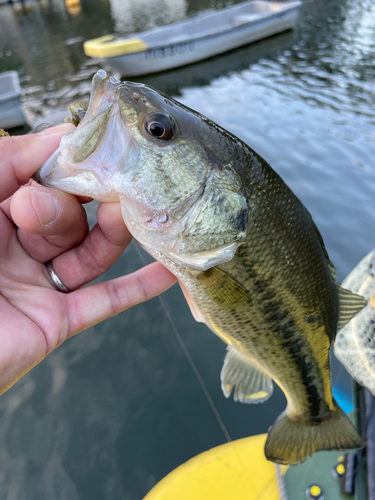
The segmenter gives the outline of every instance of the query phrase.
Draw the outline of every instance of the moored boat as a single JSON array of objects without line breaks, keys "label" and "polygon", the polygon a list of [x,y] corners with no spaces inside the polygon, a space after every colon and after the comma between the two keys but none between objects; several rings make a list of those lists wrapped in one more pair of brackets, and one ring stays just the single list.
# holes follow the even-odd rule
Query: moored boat
[{"label": "moored boat", "polygon": [[20,97],[22,93],[19,81],[17,71],[8,71],[0,74],[0,128],[8,129],[24,125],[26,122],[21,108]]},{"label": "moored boat", "polygon": [[165,70],[199,61],[289,29],[294,27],[300,5],[303,1],[297,0],[285,2],[271,2],[260,0],[251,0],[216,11],[209,12],[180,22],[146,31],[124,38],[119,38],[113,35],[108,35],[84,42],[84,50],[86,55],[98,58],[106,65],[125,76],[137,76]]}]

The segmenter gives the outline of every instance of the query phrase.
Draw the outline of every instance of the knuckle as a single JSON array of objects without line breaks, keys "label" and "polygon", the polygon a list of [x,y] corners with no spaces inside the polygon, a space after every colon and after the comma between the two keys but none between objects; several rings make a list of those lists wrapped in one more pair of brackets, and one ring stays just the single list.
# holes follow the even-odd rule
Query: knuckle
[{"label": "knuckle", "polygon": [[81,264],[85,267],[91,272],[96,271],[94,272],[102,274],[106,270],[107,266],[100,262],[95,253],[84,241],[82,244],[77,247],[77,256]]},{"label": "knuckle", "polygon": [[115,280],[106,282],[106,292],[109,300],[110,308],[110,315],[112,316],[116,314],[127,307],[129,298],[120,293],[120,288],[118,284]]}]

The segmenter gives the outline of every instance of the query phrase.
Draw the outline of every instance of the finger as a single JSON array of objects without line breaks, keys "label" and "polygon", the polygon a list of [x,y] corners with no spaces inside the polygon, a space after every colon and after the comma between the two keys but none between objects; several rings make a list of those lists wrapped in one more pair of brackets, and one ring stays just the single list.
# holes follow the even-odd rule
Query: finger
[{"label": "finger", "polygon": [[[8,218],[13,224],[14,222],[12,218],[10,208],[11,204],[12,196],[0,203],[0,208],[2,211]],[[32,185],[33,181],[36,184],[34,181],[30,180],[25,186],[30,185]]]},{"label": "finger", "polygon": [[2,181],[0,184],[0,203],[8,198],[22,185],[24,185],[58,147],[62,136],[63,136],[75,128],[72,124],[63,124],[56,127],[53,127],[39,134],[30,134],[19,136],[12,136],[0,138],[0,169]]},{"label": "finger", "polygon": [[74,290],[94,280],[113,265],[131,241],[132,237],[125,225],[121,213],[121,208],[118,202],[112,203],[103,203],[99,205],[97,216],[98,223],[94,227],[89,233],[83,242],[79,245],[53,259],[53,266],[56,273],[68,289]]},{"label": "finger", "polygon": [[31,257],[41,262],[49,260],[82,242],[88,233],[88,225],[85,210],[75,196],[50,188],[35,185],[21,188],[11,197],[10,210],[11,216],[15,224],[19,227],[18,238],[22,246]]},{"label": "finger", "polygon": [[[176,278],[159,263],[153,263],[135,273],[106,283],[102,283],[81,289],[66,295],[59,294],[62,301],[51,301],[49,310],[51,315],[41,316],[39,305],[45,306],[47,296],[36,293],[36,298],[39,304],[26,300],[23,309],[26,313],[23,328],[19,327],[20,321],[14,329],[13,342],[6,342],[7,348],[0,351],[0,363],[2,367],[0,375],[0,395],[4,392],[48,354],[68,338],[91,326],[136,304],[151,298],[167,289],[175,283]],[[0,296],[5,315],[9,312],[12,318],[11,305]],[[59,293],[51,290],[50,295]],[[56,317],[61,319],[56,323]]]},{"label": "finger", "polygon": [[129,275],[106,282],[83,288],[65,296],[67,303],[69,318],[69,337],[89,327],[130,307],[147,300],[163,292],[172,286],[176,282],[176,278],[163,266],[159,262],[155,262]]}]

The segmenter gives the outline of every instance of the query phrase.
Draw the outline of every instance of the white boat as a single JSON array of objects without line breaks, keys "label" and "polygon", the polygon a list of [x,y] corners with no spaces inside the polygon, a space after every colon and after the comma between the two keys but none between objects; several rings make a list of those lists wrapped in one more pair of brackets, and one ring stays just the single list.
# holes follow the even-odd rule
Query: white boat
[{"label": "white boat", "polygon": [[123,76],[137,76],[161,71],[193,63],[292,28],[294,27],[301,1],[275,2],[269,1],[253,0],[218,10],[202,14],[193,18],[151,30],[138,33],[133,37],[119,38],[113,35],[108,35],[84,42],[84,48],[85,54],[92,57],[99,58],[104,65],[119,72]]},{"label": "white boat", "polygon": [[8,129],[24,125],[26,122],[21,108],[20,97],[22,93],[19,81],[17,71],[8,71],[0,74],[0,129]]}]

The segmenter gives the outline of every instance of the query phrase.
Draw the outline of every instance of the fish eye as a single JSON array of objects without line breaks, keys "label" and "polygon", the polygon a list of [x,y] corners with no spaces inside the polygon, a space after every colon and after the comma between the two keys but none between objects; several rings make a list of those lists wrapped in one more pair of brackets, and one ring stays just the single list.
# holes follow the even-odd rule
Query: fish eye
[{"label": "fish eye", "polygon": [[174,124],[171,117],[164,114],[159,113],[148,116],[145,121],[145,126],[148,133],[153,136],[159,139],[165,140],[169,140],[173,137],[174,133]]}]

